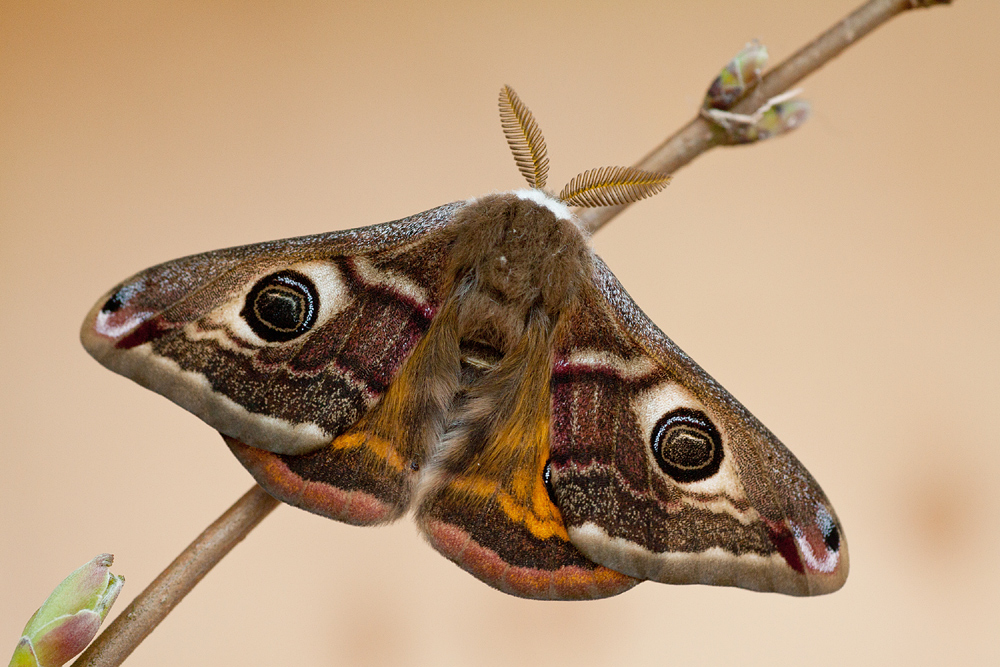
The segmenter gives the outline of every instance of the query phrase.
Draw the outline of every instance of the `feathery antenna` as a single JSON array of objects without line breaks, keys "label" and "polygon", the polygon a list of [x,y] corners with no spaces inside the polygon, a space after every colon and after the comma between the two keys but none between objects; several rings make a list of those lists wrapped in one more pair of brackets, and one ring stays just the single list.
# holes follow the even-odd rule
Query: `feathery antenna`
[{"label": "feathery antenna", "polygon": [[[558,198],[569,206],[594,207],[629,204],[660,192],[670,182],[670,175],[646,171],[631,167],[605,167],[586,171],[573,178],[563,189]],[[501,90],[499,98],[499,107],[504,134],[520,171],[532,188],[544,190],[548,169],[547,151],[542,134],[532,114],[510,86],[505,85]]]},{"label": "feathery antenna", "polygon": [[510,87],[505,85],[500,92],[499,105],[502,127],[508,143],[520,171],[532,188],[544,189],[548,168],[547,152],[543,136],[532,114]]},{"label": "feathery antenna", "polygon": [[558,198],[568,205],[586,207],[612,206],[632,203],[657,193],[664,189],[671,179],[669,175],[645,171],[630,167],[604,167],[586,171],[573,178],[562,190]]}]

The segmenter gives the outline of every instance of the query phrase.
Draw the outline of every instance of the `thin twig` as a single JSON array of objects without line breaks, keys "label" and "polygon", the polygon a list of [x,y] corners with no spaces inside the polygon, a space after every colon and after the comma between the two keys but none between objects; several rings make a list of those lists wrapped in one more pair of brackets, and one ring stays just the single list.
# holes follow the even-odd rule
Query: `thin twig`
[{"label": "thin twig", "polygon": [[[112,667],[119,665],[200,580],[279,503],[256,485],[211,525],[120,614],[76,661],[72,667]],[[855,42],[892,18],[909,9],[940,4],[950,4],[951,0],[871,0],[768,73],[748,95],[730,110],[735,113],[751,114],[768,100],[784,92],[800,80],[832,59]],[[722,135],[699,115],[634,166],[649,171],[673,173],[710,148],[723,142]],[[627,206],[582,209],[576,213],[590,232],[596,231]]]},{"label": "thin twig", "polygon": [[188,546],[101,634],[74,663],[72,667],[112,667],[121,664],[142,641],[210,570],[278,505],[279,501],[267,494],[259,485],[255,485]]},{"label": "thin twig", "polygon": [[[751,114],[772,98],[788,90],[798,82],[834,58],[857,41],[894,17],[908,10],[938,4],[950,4],[951,0],[870,0],[766,74],[760,83],[730,110],[734,113]],[[653,150],[633,166],[643,170],[672,174],[709,149],[724,143],[722,134],[708,121],[699,115]],[[588,232],[595,232],[626,208],[629,204],[618,206],[574,210]]]}]

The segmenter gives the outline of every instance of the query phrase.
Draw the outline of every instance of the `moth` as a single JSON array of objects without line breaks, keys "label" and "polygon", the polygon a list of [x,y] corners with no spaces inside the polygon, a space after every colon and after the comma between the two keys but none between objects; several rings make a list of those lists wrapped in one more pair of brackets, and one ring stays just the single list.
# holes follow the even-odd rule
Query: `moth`
[{"label": "moth", "polygon": [[662,190],[668,177],[628,168],[604,168],[581,173],[556,197],[544,191],[548,164],[544,140],[530,111],[508,86],[499,94],[502,125],[518,166],[531,188],[450,203],[396,222],[198,254],[152,267],[124,281],[98,300],[82,325],[82,344],[100,363],[183,406],[219,431],[234,454],[264,489],[286,503],[353,525],[384,524],[411,511],[433,548],[489,585],[515,596],[544,599],[588,599],[616,595],[647,579],[667,583],[728,585],[795,595],[821,595],[841,588],[848,573],[848,552],[838,518],[819,485],[783,444],[654,325],[595,253],[569,207],[621,204]]}]

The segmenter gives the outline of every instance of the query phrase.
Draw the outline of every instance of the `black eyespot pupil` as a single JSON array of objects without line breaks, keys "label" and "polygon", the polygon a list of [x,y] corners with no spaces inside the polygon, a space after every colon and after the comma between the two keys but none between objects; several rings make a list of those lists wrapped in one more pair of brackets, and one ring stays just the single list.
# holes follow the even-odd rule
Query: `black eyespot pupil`
[{"label": "black eyespot pupil", "polygon": [[710,438],[707,434],[685,426],[679,426],[670,430],[663,438],[664,442],[661,446],[662,456],[679,468],[688,469],[698,469],[704,467],[712,458],[714,446]]},{"label": "black eyespot pupil", "polygon": [[662,417],[654,428],[651,437],[651,446],[655,459],[662,471],[678,482],[686,483],[707,479],[718,472],[724,455],[719,432],[709,418],[701,412],[683,408],[670,412]]},{"label": "black eyespot pupil", "polygon": [[275,285],[267,287],[257,295],[253,305],[256,316],[262,321],[278,331],[292,332],[301,326],[306,312],[305,303],[302,294],[281,285]]},{"label": "black eyespot pupil", "polygon": [[241,315],[254,332],[264,340],[270,342],[285,342],[298,337],[310,330],[315,323],[318,312],[319,298],[316,288],[309,278],[297,272],[288,270],[272,274],[260,280],[251,290],[247,296]]}]

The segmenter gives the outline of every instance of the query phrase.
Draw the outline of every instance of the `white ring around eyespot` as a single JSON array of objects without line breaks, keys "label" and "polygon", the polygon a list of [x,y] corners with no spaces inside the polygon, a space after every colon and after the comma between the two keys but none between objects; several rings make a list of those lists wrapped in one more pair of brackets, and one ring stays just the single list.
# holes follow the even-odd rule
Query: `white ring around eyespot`
[{"label": "white ring around eyespot", "polygon": [[[318,295],[319,307],[313,330],[319,327],[331,317],[344,310],[352,301],[339,270],[332,262],[312,261],[290,265],[271,267],[245,286],[236,296],[185,327],[185,335],[191,340],[213,340],[222,347],[236,352],[251,353],[246,347],[280,346],[287,343],[280,342],[274,343],[265,341],[256,334],[241,315],[248,294],[260,280],[273,273],[283,270],[295,271],[309,278],[315,286]],[[198,326],[198,322],[203,321],[223,327],[206,330]],[[239,343],[230,339],[230,335],[239,338]]]},{"label": "white ring around eyespot", "polygon": [[682,484],[675,482],[689,492],[701,495],[717,495],[717,500],[697,500],[686,496],[686,502],[693,505],[703,506],[716,511],[724,511],[750,520],[741,513],[735,513],[730,502],[746,500],[746,494],[737,472],[724,425],[686,388],[675,382],[663,382],[637,396],[631,404],[636,416],[647,454],[654,469],[659,473],[660,469],[654,458],[650,444],[654,427],[664,415],[682,408],[701,412],[709,418],[719,431],[724,457],[717,473],[706,479]]}]

